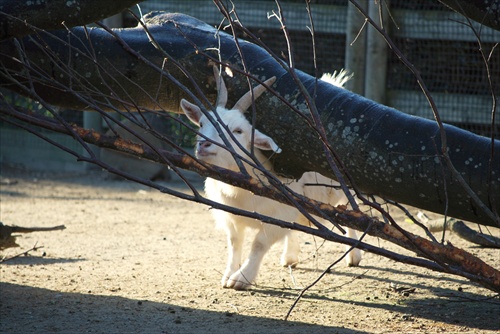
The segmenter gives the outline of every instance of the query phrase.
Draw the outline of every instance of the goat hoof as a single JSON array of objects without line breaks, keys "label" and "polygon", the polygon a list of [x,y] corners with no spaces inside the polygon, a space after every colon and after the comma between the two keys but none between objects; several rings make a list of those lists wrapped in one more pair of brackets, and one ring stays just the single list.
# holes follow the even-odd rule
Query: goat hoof
[{"label": "goat hoof", "polygon": [[361,251],[358,249],[353,249],[346,257],[346,261],[348,266],[351,267],[357,267],[361,261],[362,257]]},{"label": "goat hoof", "polygon": [[228,288],[227,284],[228,280],[228,277],[224,276],[221,280],[221,284],[223,288]]},{"label": "goat hoof", "polygon": [[298,263],[298,259],[289,259],[287,260],[283,259],[281,260],[281,264],[283,267],[287,267],[296,268]]},{"label": "goat hoof", "polygon": [[237,290],[245,290],[251,287],[252,283],[253,282],[249,281],[241,271],[239,271],[234,274],[227,280],[226,285],[225,287],[230,288]]}]

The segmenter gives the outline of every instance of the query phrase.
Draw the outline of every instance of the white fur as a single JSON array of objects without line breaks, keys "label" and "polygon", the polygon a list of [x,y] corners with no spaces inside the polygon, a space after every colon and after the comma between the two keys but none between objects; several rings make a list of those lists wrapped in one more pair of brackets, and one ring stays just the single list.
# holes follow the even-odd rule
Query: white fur
[{"label": "white fur", "polygon": [[321,80],[329,83],[335,86],[339,87],[343,87],[346,82],[350,80],[353,76],[353,74],[348,74],[347,70],[344,69],[339,71],[340,72],[335,71],[331,74],[329,73],[324,73],[320,79]]},{"label": "white fur", "polygon": [[[263,257],[275,242],[285,239],[285,246],[281,261],[283,266],[294,266],[298,263],[299,247],[297,232],[261,222],[251,218],[240,216],[219,210],[212,210],[215,220],[226,232],[228,240],[228,262],[221,282],[223,287],[238,289],[245,289],[251,286],[257,276]],[[240,110],[230,110],[220,106],[215,110],[220,118],[219,125],[233,150],[239,155],[252,161],[249,154],[252,150],[252,137],[254,156],[267,170],[273,172],[272,165],[260,150],[271,150],[278,154],[281,150],[273,139],[252,128],[249,122]],[[205,182],[206,196],[213,201],[234,207],[291,222],[295,221],[306,225],[310,222],[294,208],[263,197],[257,196],[246,190],[229,185],[208,177]],[[218,131],[206,115],[195,105],[185,100],[181,100],[181,107],[190,120],[200,127],[197,139],[196,152],[197,159],[235,171],[240,170],[235,159],[228,149],[219,145],[225,146]],[[329,184],[339,184],[315,172],[308,172],[298,181],[281,179],[295,192],[332,205],[347,204],[347,199],[343,192],[330,187],[310,186],[305,185],[310,183]],[[242,247],[246,228],[251,228],[257,230],[248,258],[242,263]],[[361,259],[361,252],[355,248],[346,258],[348,265],[357,266]],[[266,180],[261,172],[247,163],[242,163],[247,172],[258,179]],[[348,229],[348,237],[357,238],[353,230]],[[243,149],[238,146],[229,133],[233,135],[236,141],[242,145]],[[215,113],[210,112],[211,119],[216,119]]]}]

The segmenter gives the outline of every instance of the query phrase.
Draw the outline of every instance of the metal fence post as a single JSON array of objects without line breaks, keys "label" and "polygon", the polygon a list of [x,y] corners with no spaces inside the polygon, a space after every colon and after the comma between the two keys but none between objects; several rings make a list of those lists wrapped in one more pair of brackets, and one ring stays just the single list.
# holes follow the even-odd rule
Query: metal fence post
[{"label": "metal fence post", "polygon": [[[346,37],[345,64],[345,69],[354,74],[353,78],[346,83],[346,88],[357,94],[364,95],[365,80],[366,46],[366,27],[364,27],[365,19],[359,11],[350,3],[348,3],[347,12]],[[357,1],[364,9],[368,8],[368,0]]]},{"label": "metal fence post", "polygon": [[[367,36],[366,59],[364,96],[379,103],[384,104],[386,103],[387,64],[387,43],[377,30],[370,25],[367,28]],[[379,24],[384,30],[388,31],[388,9],[389,1],[379,2],[370,1],[368,7],[369,16],[374,19],[379,18]]]}]

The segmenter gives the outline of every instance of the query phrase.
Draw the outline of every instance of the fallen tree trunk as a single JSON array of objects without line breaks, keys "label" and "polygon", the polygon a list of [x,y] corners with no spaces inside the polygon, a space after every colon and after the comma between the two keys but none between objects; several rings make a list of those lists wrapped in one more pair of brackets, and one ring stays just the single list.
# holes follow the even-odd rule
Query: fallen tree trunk
[{"label": "fallen tree trunk", "polygon": [[0,3],[0,40],[15,37],[22,37],[34,33],[38,29],[52,30],[88,24],[104,19],[118,13],[144,0],[130,0],[110,1],[96,0],[72,1],[64,0],[34,1],[2,0]]},{"label": "fallen tree trunk", "polygon": [[500,238],[490,235],[485,234],[474,230],[469,227],[462,221],[454,219],[449,219],[446,223],[443,219],[439,219],[429,222],[427,225],[430,232],[441,232],[445,230],[448,230],[454,233],[458,236],[472,243],[485,247],[500,248]]},{"label": "fallen tree trunk", "polygon": [[[299,71],[291,73],[265,50],[253,44],[241,40],[236,46],[233,38],[191,17],[180,14],[155,14],[146,17],[147,33],[143,27],[113,30],[78,28],[26,37],[19,42],[12,40],[0,42],[1,86],[28,95],[35,94],[48,102],[59,106],[84,109],[92,105],[95,110],[162,110],[178,112],[180,99],[184,97],[204,101],[204,94],[213,102],[216,95],[209,61],[217,61],[219,56],[208,50],[219,49],[221,61],[231,67],[234,74],[233,78],[227,78],[230,100],[238,97],[248,90],[246,78],[242,71],[243,66],[257,78],[278,77],[274,89],[280,97],[262,98],[257,102],[256,126],[274,139],[283,150],[281,154],[273,156],[273,163],[278,173],[297,178],[304,172],[312,170],[336,178],[325,158],[324,144],[319,138],[318,132],[312,130],[310,120],[303,117],[310,114],[307,97],[298,87],[296,77],[312,96],[326,132],[327,143],[341,160],[345,170],[351,175],[355,185],[364,192],[439,213],[485,225],[500,226],[500,141],[494,141],[445,124],[446,152],[457,173],[446,164],[443,153],[440,128],[432,121],[410,116],[347,91],[327,84]],[[467,193],[457,177],[462,177],[476,195],[483,208]]]}]

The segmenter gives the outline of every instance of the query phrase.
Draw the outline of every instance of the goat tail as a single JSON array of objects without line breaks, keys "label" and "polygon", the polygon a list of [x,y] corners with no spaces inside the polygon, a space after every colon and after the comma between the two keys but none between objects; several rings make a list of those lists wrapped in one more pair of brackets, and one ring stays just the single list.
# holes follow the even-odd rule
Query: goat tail
[{"label": "goat tail", "polygon": [[335,86],[343,88],[343,87],[347,81],[348,81],[352,78],[354,74],[353,73],[349,74],[347,70],[343,69],[339,71],[335,71],[332,73],[324,73],[320,79],[321,80],[329,83]]}]

